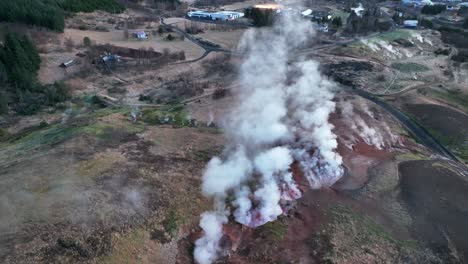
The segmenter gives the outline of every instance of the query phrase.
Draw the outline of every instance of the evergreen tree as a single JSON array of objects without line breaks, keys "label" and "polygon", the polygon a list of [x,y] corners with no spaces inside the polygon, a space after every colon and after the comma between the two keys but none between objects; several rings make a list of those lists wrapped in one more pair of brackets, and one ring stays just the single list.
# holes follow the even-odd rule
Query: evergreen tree
[{"label": "evergreen tree", "polygon": [[32,42],[25,36],[21,37],[12,33],[6,33],[5,40],[3,46],[0,46],[0,114],[8,112],[9,104],[17,113],[24,114],[32,114],[45,105],[52,105],[69,99],[70,95],[68,89],[62,82],[47,86],[40,85],[37,81],[37,71],[39,70],[41,61],[38,53]]}]

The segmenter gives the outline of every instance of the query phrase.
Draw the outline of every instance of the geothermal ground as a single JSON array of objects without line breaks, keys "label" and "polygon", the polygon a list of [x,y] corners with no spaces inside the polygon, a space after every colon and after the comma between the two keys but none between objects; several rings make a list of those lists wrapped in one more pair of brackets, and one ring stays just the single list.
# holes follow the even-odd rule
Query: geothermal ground
[{"label": "geothermal ground", "polygon": [[[49,32],[14,24],[0,24],[1,30],[13,28],[34,38],[42,60],[38,78],[43,84],[61,80],[72,89],[72,99],[55,107],[47,107],[31,116],[0,115],[0,263],[201,263],[468,263],[467,205],[468,201],[468,88],[468,63],[451,60],[457,48],[434,29],[395,29],[351,38],[341,31],[315,34],[299,20],[292,26],[279,25],[273,37],[271,28],[254,29],[265,33],[252,34],[251,27],[222,25],[189,20],[171,11],[164,11],[162,21],[146,0],[131,4],[123,14],[110,14],[105,12],[79,13],[67,19],[64,33]],[[149,39],[141,41],[126,37],[122,25],[136,23],[135,29],[152,32]],[[95,62],[110,48],[121,56],[120,64],[106,68]],[[349,17],[342,5],[320,2],[308,4],[311,9],[325,7],[336,16]],[[227,10],[243,9],[260,1],[233,2],[223,7]],[[208,212],[220,217],[211,219],[216,224],[203,226],[202,216]],[[79,62],[65,69],[57,66],[71,57]],[[84,36],[92,40],[91,48],[80,44]],[[162,54],[166,54],[166,61],[145,58]],[[187,27],[200,29],[198,33],[187,33]],[[452,52],[445,56],[438,51],[448,49]],[[289,39],[280,35],[289,32]]]}]

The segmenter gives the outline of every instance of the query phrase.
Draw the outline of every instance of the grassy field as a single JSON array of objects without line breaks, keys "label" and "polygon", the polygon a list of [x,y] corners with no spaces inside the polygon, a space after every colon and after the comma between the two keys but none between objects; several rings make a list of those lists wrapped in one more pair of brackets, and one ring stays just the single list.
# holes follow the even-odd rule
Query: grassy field
[{"label": "grassy field", "polygon": [[420,64],[412,62],[407,62],[409,63],[393,63],[392,62],[391,67],[401,72],[410,73],[419,72],[423,72],[429,70],[429,69],[427,66]]},{"label": "grassy field", "polygon": [[[378,39],[389,42],[393,41],[397,39],[403,38],[404,39],[408,39],[412,37],[412,35],[411,31],[404,29],[398,29],[392,32],[384,33],[375,38],[376,39]],[[371,40],[374,38],[370,39]]]}]

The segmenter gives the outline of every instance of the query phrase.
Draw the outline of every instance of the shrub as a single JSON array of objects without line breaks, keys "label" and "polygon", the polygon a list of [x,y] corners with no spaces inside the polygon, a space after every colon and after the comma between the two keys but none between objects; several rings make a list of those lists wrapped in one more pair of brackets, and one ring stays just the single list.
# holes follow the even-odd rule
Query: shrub
[{"label": "shrub", "polygon": [[71,97],[70,91],[68,87],[62,82],[55,82],[54,84],[46,87],[45,90],[45,94],[47,102],[50,105],[54,105],[57,103],[65,101],[70,99]]},{"label": "shrub", "polygon": [[83,45],[86,47],[90,47],[92,43],[91,44],[91,39],[88,37],[84,37],[83,40]]},{"label": "shrub", "polygon": [[331,23],[334,27],[339,28],[342,26],[342,21],[341,17],[334,17],[331,22]]},{"label": "shrub", "polygon": [[5,141],[10,137],[10,135],[7,130],[3,129],[0,128],[0,142]]},{"label": "shrub", "polygon": [[433,52],[435,53],[433,54],[439,55],[443,55],[447,56],[451,53],[451,49],[449,48],[445,49],[439,48]]},{"label": "shrub", "polygon": [[2,91],[0,91],[0,115],[2,115],[8,113],[8,98],[6,92]]},{"label": "shrub", "polygon": [[230,90],[228,89],[222,88],[218,88],[214,91],[213,95],[213,99],[215,100],[220,99],[230,94]]},{"label": "shrub", "polygon": [[468,51],[463,50],[459,50],[456,54],[451,57],[451,60],[458,62],[464,63],[462,62],[468,62]]},{"label": "shrub", "polygon": [[253,7],[255,8],[249,8],[245,10],[245,16],[253,20],[253,24],[258,27],[269,26],[273,25],[274,15],[274,10],[272,9],[265,9],[257,8]]},{"label": "shrub", "polygon": [[31,115],[35,113],[40,109],[43,104],[44,100],[44,96],[40,95],[34,94],[28,91],[26,91],[18,94],[18,101],[15,105],[14,110],[18,113],[22,115]]},{"label": "shrub", "polygon": [[175,39],[175,37],[170,34],[167,34],[169,35],[165,38],[170,41],[171,41]]},{"label": "shrub", "polygon": [[427,19],[424,19],[424,18],[420,20],[419,23],[420,26],[431,29],[433,28],[433,24],[431,20]]},{"label": "shrub", "polygon": [[421,12],[422,14],[435,15],[439,14],[446,10],[446,5],[426,5],[422,8]]}]

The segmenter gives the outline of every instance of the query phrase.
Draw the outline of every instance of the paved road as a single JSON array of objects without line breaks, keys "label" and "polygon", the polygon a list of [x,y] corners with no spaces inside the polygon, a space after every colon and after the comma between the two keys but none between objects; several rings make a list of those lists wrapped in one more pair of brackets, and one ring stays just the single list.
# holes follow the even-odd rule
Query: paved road
[{"label": "paved road", "polygon": [[350,88],[346,88],[347,89],[356,94],[364,98],[373,102],[382,108],[396,118],[411,134],[418,142],[427,147],[436,153],[444,157],[453,161],[460,162],[456,156],[454,155],[447,149],[424,128],[414,121],[401,111],[375,96],[363,90]]}]

